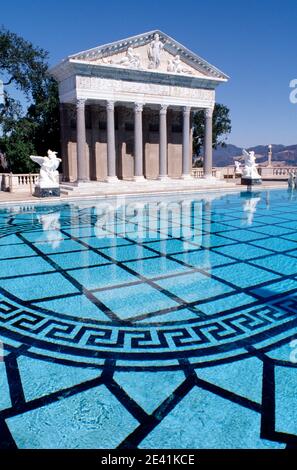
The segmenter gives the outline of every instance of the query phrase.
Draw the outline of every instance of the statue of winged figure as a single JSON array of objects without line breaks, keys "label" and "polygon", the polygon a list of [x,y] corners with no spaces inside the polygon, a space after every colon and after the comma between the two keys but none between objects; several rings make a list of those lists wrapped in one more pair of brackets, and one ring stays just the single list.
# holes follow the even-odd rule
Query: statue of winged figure
[{"label": "statue of winged figure", "polygon": [[59,186],[59,173],[56,169],[60,166],[61,159],[57,157],[57,152],[50,150],[47,151],[47,156],[41,157],[43,156],[30,156],[31,160],[40,165],[40,169],[39,180],[38,185],[42,188],[51,188]]},{"label": "statue of winged figure", "polygon": [[244,166],[242,176],[244,178],[256,179],[260,179],[261,178],[258,172],[257,167],[255,153],[254,151],[249,151],[249,152],[244,149],[243,148]]}]

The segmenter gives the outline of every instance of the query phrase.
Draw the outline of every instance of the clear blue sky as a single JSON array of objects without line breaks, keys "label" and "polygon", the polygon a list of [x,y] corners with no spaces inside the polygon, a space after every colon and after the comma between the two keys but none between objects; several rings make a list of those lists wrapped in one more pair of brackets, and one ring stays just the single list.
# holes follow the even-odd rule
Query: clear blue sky
[{"label": "clear blue sky", "polygon": [[232,133],[228,142],[243,146],[250,146],[258,144],[278,143],[289,144],[297,143],[297,104],[293,105],[289,100],[289,81],[297,76],[297,31],[297,0],[291,0],[158,0],[110,0],[106,1],[94,0],[42,0],[14,0],[2,2],[0,9],[0,24],[49,51],[51,66],[69,54],[108,42],[154,29],[162,30],[222,70],[231,77],[230,81],[217,89],[217,101],[225,104],[231,109],[232,125]]}]

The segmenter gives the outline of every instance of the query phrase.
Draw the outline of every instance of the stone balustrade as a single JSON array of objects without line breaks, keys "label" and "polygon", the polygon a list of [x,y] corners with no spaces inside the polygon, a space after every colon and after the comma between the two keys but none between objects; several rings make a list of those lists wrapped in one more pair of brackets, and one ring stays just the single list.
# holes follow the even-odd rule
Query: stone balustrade
[{"label": "stone balustrade", "polygon": [[[0,190],[12,192],[26,192],[32,194],[39,175],[36,173],[19,174],[5,173],[0,173]],[[290,166],[286,167],[263,167],[259,166],[258,169],[259,173],[264,180],[287,180],[290,172],[297,174],[297,167]],[[212,168],[212,176],[218,179],[224,179],[240,177],[240,175],[235,174],[235,168],[229,165],[228,167]],[[205,177],[204,169],[202,168],[193,168],[191,174],[193,178],[198,179]],[[60,175],[60,181],[62,181],[62,175]]]},{"label": "stone balustrade", "polygon": [[32,194],[36,183],[39,176],[39,174],[35,173],[24,174],[2,173],[1,175],[0,173],[1,189],[2,191],[17,192],[28,192]]},{"label": "stone balustrade", "polygon": [[[203,178],[205,175],[204,170],[201,166],[201,168],[192,168],[192,173],[191,173],[194,178]],[[218,178],[222,177],[221,176],[221,169],[212,168],[212,176]]]},{"label": "stone balustrade", "polygon": [[292,171],[292,172],[297,174],[297,167],[292,166],[289,166],[285,167],[259,167],[258,169],[262,179],[283,180],[287,180],[290,172]]},{"label": "stone balustrade", "polygon": [[[290,172],[297,173],[297,167],[292,166],[282,167],[274,167],[258,166],[258,171],[261,176],[263,180],[287,180]],[[225,179],[231,179],[240,178],[241,175],[236,173],[234,166],[220,167],[221,177]],[[202,176],[197,176],[200,177]]]}]

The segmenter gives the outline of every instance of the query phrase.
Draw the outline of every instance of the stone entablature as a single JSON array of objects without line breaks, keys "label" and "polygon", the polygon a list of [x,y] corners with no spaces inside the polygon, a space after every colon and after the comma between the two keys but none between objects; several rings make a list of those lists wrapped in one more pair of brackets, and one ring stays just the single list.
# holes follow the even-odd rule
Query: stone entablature
[{"label": "stone entablature", "polygon": [[167,104],[173,106],[190,106],[199,108],[201,107],[205,108],[214,106],[215,94],[215,90],[185,88],[176,86],[164,85],[160,85],[149,83],[130,82],[122,80],[109,80],[104,78],[94,77],[76,76],[76,98],[93,99],[103,100],[112,99],[116,101],[129,102],[141,101],[146,104]]},{"label": "stone entablature", "polygon": [[[106,99],[106,96],[111,93],[122,94],[124,101],[135,101],[131,94],[138,94],[147,96],[148,103],[154,103],[159,102],[159,98],[168,97],[171,101],[169,103],[173,105],[176,99],[176,105],[190,105],[193,107],[208,107],[214,105],[215,97],[215,85],[212,79],[191,78],[178,76],[174,77],[149,72],[145,72],[126,70],[116,70],[109,68],[102,68],[97,65],[95,71],[84,64],[82,68],[78,63],[70,63],[67,70],[67,76],[64,69],[64,75],[59,83],[59,93],[61,102],[75,102],[75,99],[82,96],[95,99]],[[90,92],[90,96],[85,94]]]}]

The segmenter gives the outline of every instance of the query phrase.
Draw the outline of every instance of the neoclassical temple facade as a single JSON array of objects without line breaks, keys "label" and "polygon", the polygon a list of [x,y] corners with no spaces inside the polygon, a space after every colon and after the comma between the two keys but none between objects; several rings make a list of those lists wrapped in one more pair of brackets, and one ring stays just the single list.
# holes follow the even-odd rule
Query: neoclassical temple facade
[{"label": "neoclassical temple facade", "polygon": [[192,150],[192,118],[195,111],[203,109],[205,114],[205,140],[204,173],[205,177],[211,177],[212,165],[212,117],[215,100],[215,88],[221,83],[227,81],[228,77],[222,72],[165,34],[159,31],[152,31],[72,55],[51,69],[51,74],[59,83],[63,172],[65,181],[83,183],[90,181],[116,181],[122,179],[140,181],[144,178],[165,180],[169,177],[178,178],[189,178],[191,174]]}]

